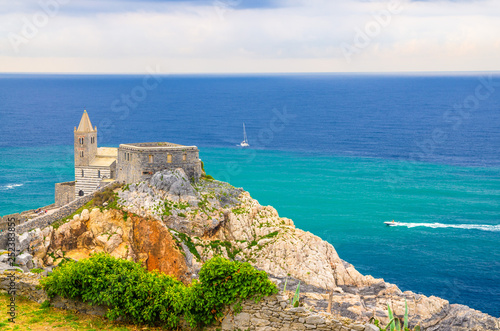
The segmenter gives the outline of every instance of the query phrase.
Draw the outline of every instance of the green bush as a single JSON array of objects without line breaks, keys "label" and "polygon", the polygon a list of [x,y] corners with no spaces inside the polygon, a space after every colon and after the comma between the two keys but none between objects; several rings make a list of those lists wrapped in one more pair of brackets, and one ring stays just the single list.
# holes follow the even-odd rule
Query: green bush
[{"label": "green bush", "polygon": [[263,296],[274,294],[278,292],[276,285],[269,280],[267,274],[263,271],[257,270],[248,263],[243,263],[236,261],[230,261],[218,256],[216,256],[204,264],[201,269],[199,275],[199,282],[193,282],[188,304],[187,319],[192,326],[198,325],[200,326],[209,325],[216,321],[223,318],[225,309],[227,306],[239,301],[250,298],[254,298],[257,303]]},{"label": "green bush", "polygon": [[137,263],[118,259],[101,253],[95,255],[90,258],[76,262],[72,261],[63,264],[47,277],[41,280],[42,285],[50,296],[58,295],[62,297],[80,300],[84,302],[89,302],[95,305],[105,305],[110,307],[106,316],[112,320],[122,317],[130,321],[140,324],[161,324],[171,328],[177,327],[180,316],[184,310],[184,294],[186,287],[180,282],[169,276],[156,272],[148,272]]},{"label": "green bush", "polygon": [[216,256],[201,267],[199,281],[194,281],[190,286],[186,286],[174,278],[158,272],[149,272],[136,263],[115,258],[100,252],[86,260],[65,262],[40,282],[50,296],[58,295],[62,297],[80,300],[96,305],[105,305],[109,307],[107,315],[109,319],[116,319],[120,317],[138,324],[160,325],[172,328],[177,328],[181,316],[185,316],[192,327],[209,325],[223,317],[226,306],[244,299],[253,298],[257,301],[266,295],[277,293],[277,288],[269,279],[265,272],[257,270],[247,263],[232,262]]}]

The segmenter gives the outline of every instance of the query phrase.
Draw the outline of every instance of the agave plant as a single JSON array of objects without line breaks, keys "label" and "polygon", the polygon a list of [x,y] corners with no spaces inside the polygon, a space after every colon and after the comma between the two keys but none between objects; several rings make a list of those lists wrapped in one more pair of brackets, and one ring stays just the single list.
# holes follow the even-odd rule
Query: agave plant
[{"label": "agave plant", "polygon": [[379,325],[380,322],[373,317],[369,321],[372,322],[382,331],[420,331],[420,327],[418,324],[413,330],[409,328],[408,323],[408,306],[406,300],[405,301],[405,313],[403,322],[403,326],[401,326],[400,319],[396,317],[395,318],[389,303],[388,306],[388,312],[389,320],[390,320],[386,327],[384,328]]},{"label": "agave plant", "polygon": [[296,289],[295,295],[293,297],[291,301],[292,307],[297,307],[299,306],[300,290],[300,280]]},{"label": "agave plant", "polygon": [[[399,318],[395,317],[394,316],[389,304],[388,305],[388,313],[390,321],[386,328],[381,330],[400,331],[412,331],[408,326],[408,307],[406,299],[405,300],[405,312],[403,326],[402,328],[400,322]],[[420,331],[420,326],[418,325],[412,330],[415,331]]]}]

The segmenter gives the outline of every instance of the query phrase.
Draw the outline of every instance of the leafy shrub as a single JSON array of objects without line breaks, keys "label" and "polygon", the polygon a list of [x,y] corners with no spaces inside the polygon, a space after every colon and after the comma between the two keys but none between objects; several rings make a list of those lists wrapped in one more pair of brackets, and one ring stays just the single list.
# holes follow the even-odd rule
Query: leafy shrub
[{"label": "leafy shrub", "polygon": [[216,256],[204,264],[199,273],[199,282],[196,281],[192,283],[187,314],[187,319],[192,326],[198,325],[200,326],[209,325],[216,321],[223,319],[225,307],[239,301],[250,298],[254,298],[257,303],[264,296],[277,293],[277,286],[269,280],[267,274],[263,271],[259,271],[249,264],[236,261],[229,261],[219,256]]},{"label": "leafy shrub", "polygon": [[107,314],[108,318],[115,319],[120,317],[138,324],[161,325],[171,328],[177,328],[181,316],[185,316],[192,327],[208,325],[223,317],[226,306],[244,299],[253,298],[257,301],[266,295],[277,293],[277,288],[269,279],[265,272],[257,270],[247,263],[232,262],[216,256],[201,267],[199,281],[194,281],[190,286],[186,286],[172,277],[158,272],[148,272],[137,263],[112,257],[103,253],[99,253],[86,260],[65,262],[51,274],[40,281],[50,297],[56,295],[110,307]]},{"label": "leafy shrub", "polygon": [[114,319],[121,317],[136,323],[153,325],[159,323],[172,328],[176,327],[184,308],[183,296],[186,289],[182,283],[169,276],[156,272],[148,272],[137,263],[118,259],[101,253],[95,255],[90,258],[76,262],[72,261],[65,263],[41,281],[49,296],[58,295],[67,298],[76,299],[96,305],[105,305],[111,307],[107,314],[107,318]]},{"label": "leafy shrub", "polygon": [[43,272],[44,270],[40,268],[33,268],[35,269],[31,269],[30,272],[37,274],[39,274]]}]

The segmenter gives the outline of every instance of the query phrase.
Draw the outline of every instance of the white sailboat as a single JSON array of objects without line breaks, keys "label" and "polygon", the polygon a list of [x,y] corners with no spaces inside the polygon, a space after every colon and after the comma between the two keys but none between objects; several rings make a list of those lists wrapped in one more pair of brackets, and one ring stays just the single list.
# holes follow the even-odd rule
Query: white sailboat
[{"label": "white sailboat", "polygon": [[248,147],[250,146],[248,142],[245,126],[244,122],[243,124],[243,131],[244,139],[240,144],[241,147]]}]

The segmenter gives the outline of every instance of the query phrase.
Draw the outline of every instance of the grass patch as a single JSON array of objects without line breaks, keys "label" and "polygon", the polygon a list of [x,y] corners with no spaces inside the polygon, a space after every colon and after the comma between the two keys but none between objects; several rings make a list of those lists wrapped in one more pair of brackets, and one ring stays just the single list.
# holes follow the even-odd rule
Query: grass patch
[{"label": "grass patch", "polygon": [[247,213],[247,210],[245,208],[241,207],[240,208],[236,208],[232,210],[233,214],[238,215],[242,214]]},{"label": "grass patch", "polygon": [[[8,322],[5,311],[0,312],[0,330],[4,331],[25,330],[40,331],[44,330],[67,331],[74,331],[78,330],[87,331],[133,331],[146,330],[157,331],[164,330],[163,328],[142,326],[134,325],[121,322],[114,322],[102,317],[92,316],[77,313],[50,307],[46,304],[39,304],[22,297],[18,296],[16,302],[17,315],[15,324]],[[10,300],[11,296],[4,294],[0,294],[0,306],[6,307]]]}]

